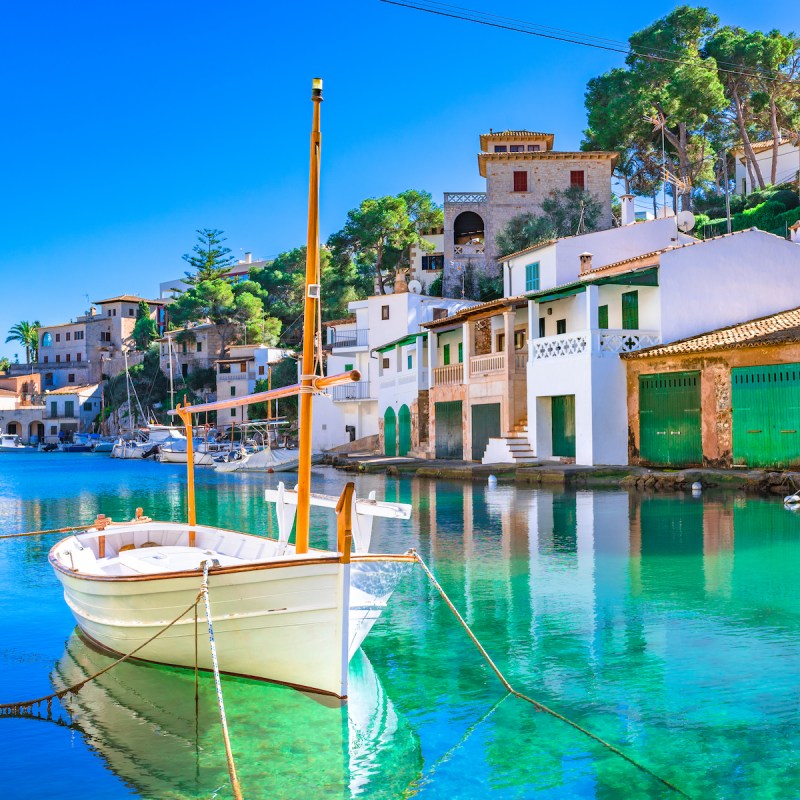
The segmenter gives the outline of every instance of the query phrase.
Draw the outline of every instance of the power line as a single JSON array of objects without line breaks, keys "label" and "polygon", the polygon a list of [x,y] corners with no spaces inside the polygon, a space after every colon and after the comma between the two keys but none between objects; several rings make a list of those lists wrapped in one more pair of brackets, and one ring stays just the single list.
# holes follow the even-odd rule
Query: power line
[{"label": "power line", "polygon": [[[621,41],[588,35],[580,32],[544,26],[513,18],[505,17],[458,6],[426,0],[380,0],[382,3],[424,12],[438,16],[470,22],[489,27],[521,33],[532,36],[604,50],[651,60],[685,65],[693,63],[684,58],[677,58],[672,52],[655,48],[650,50],[639,50]],[[746,70],[731,62],[715,61],[717,71],[750,78],[769,79],[783,78],[786,84],[800,86],[800,80],[786,78],[784,74],[777,71],[758,71]]]}]

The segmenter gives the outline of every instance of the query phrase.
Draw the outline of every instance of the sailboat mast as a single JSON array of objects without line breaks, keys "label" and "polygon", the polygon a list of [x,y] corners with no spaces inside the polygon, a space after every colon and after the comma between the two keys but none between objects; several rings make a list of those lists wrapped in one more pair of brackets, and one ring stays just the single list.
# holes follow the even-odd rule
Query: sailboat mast
[{"label": "sailboat mast", "polygon": [[128,369],[127,349],[124,352],[124,359],[126,379],[126,388],[128,408],[128,421],[130,430],[133,431],[133,425],[131,425],[131,412],[132,410],[130,394],[130,377]]},{"label": "sailboat mast", "polygon": [[308,553],[310,520],[311,442],[314,357],[317,311],[319,291],[319,188],[321,143],[320,110],[322,99],[322,79],[316,77],[312,82],[313,119],[310,146],[310,165],[307,249],[304,312],[303,347],[301,385],[299,400],[299,445],[298,490],[296,537],[296,554]]},{"label": "sailboat mast", "polygon": [[168,337],[168,349],[169,371],[169,382],[170,404],[171,409],[175,409],[174,396],[173,369],[172,350],[172,337]]}]

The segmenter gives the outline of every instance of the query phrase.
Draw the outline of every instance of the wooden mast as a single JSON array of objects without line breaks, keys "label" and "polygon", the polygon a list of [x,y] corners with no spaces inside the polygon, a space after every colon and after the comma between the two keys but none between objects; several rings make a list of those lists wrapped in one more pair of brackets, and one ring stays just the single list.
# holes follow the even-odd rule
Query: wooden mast
[{"label": "wooden mast", "polygon": [[319,295],[319,223],[318,213],[321,138],[320,119],[320,108],[322,100],[322,79],[316,77],[312,82],[313,119],[311,137],[306,272],[305,289],[303,347],[299,402],[299,443],[298,496],[295,547],[298,554],[307,553],[309,546],[312,412],[314,359],[317,310]]}]

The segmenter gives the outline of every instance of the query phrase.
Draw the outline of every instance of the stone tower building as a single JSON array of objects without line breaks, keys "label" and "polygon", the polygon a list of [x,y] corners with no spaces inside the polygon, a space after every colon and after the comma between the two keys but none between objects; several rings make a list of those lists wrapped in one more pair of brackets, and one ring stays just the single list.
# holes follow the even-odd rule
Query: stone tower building
[{"label": "stone tower building", "polygon": [[612,227],[611,204],[611,187],[612,169],[617,156],[610,152],[562,152],[553,150],[554,134],[508,130],[480,135],[479,174],[486,179],[486,192],[447,192],[444,197],[444,296],[461,297],[471,274],[497,275],[500,268],[497,259],[504,254],[497,251],[494,239],[510,219],[524,212],[536,213],[540,211],[542,200],[554,189],[561,190],[577,185],[592,193],[602,206],[599,229]]}]

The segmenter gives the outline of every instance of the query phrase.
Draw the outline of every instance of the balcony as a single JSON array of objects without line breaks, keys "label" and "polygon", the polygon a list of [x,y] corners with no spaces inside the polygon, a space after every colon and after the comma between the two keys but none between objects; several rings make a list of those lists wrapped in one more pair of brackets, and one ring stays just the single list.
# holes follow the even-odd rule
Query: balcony
[{"label": "balcony", "polygon": [[445,204],[485,204],[487,200],[487,195],[483,192],[446,193],[444,195],[444,200]]},{"label": "balcony", "polygon": [[608,330],[604,329],[563,334],[530,340],[530,356],[532,361],[586,354],[603,357],[637,350],[659,344],[661,339],[660,332],[643,330]]},{"label": "balcony", "polygon": [[369,388],[369,381],[357,381],[359,382],[334,386],[329,389],[329,393],[333,401],[340,402],[367,400],[371,399]]},{"label": "balcony", "polygon": [[454,244],[454,255],[481,255],[485,253],[485,243],[478,243],[474,244]]},{"label": "balcony", "polygon": [[255,370],[249,369],[245,372],[217,373],[217,380],[219,381],[250,380],[256,379]]},{"label": "balcony", "polygon": [[358,347],[366,347],[368,343],[368,329],[350,329],[338,330],[331,327],[332,337],[330,344],[333,350]]},{"label": "balcony", "polygon": [[463,383],[463,364],[455,364],[433,368],[433,386],[450,385],[457,385]]},{"label": "balcony", "polygon": [[423,389],[428,388],[428,370],[425,368],[419,371],[415,370],[408,372],[397,374],[382,376],[379,381],[379,388],[383,390],[413,385]]}]

